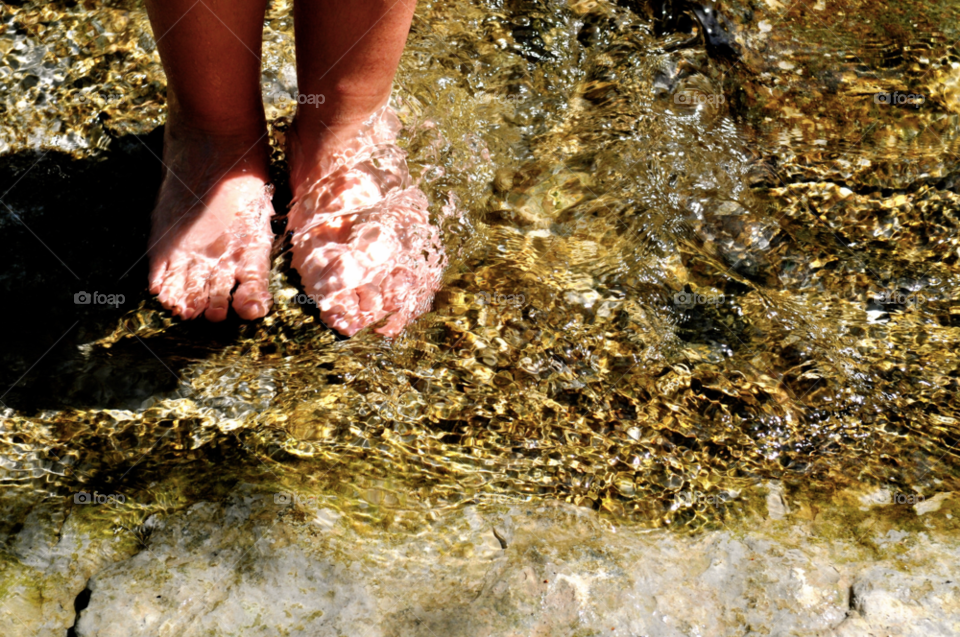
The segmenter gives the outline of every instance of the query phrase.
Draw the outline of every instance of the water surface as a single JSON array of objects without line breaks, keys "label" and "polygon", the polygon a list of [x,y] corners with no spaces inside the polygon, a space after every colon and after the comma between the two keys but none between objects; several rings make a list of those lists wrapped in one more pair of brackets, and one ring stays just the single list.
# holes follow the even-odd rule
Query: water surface
[{"label": "water surface", "polygon": [[[278,241],[272,288],[279,302],[263,321],[215,326],[174,322],[145,291],[145,221],[157,186],[160,126],[165,116],[164,79],[145,14],[137,2],[29,3],[0,7],[0,142],[3,194],[0,241],[9,259],[0,278],[17,328],[5,334],[0,413],[0,499],[8,532],[34,504],[84,491],[124,494],[126,503],[102,513],[98,524],[125,533],[154,512],[173,511],[246,479],[272,491],[320,494],[328,505],[374,525],[387,526],[471,501],[563,500],[602,511],[616,521],[698,528],[741,520],[772,481],[782,481],[791,498],[824,509],[839,506],[836,494],[851,486],[925,495],[956,489],[960,320],[957,148],[960,78],[955,8],[871,3],[731,3],[722,7],[728,47],[704,45],[691,11],[671,25],[636,3],[441,0],[421,1],[396,81],[395,103],[406,126],[403,144],[442,228],[451,263],[433,309],[392,342],[367,331],[346,341],[319,324]],[[272,126],[279,208],[285,204],[282,143],[296,95],[289,2],[272,2],[266,19],[263,89]],[[85,290],[126,295],[119,307],[74,305],[73,294]],[[896,107],[875,98],[899,91],[925,95],[922,108]]]}]

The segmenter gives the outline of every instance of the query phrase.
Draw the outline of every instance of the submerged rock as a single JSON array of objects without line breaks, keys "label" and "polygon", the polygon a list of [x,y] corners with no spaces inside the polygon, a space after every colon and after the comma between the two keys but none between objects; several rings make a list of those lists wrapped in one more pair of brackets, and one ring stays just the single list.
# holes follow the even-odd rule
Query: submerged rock
[{"label": "submerged rock", "polygon": [[[360,339],[336,348],[308,314],[287,303],[258,325],[239,326],[216,348],[210,331],[172,326],[155,309],[102,320],[110,329],[78,330],[83,355],[60,367],[53,352],[30,379],[38,399],[5,395],[6,404],[37,416],[7,416],[6,485],[30,480],[58,486],[77,457],[82,478],[108,478],[121,466],[142,475],[153,459],[192,453],[222,432],[266,429],[286,436],[267,448],[317,460],[306,472],[315,479],[364,449],[362,472],[340,467],[334,477],[345,487],[355,475],[408,479],[392,499],[466,501],[479,492],[579,502],[584,509],[546,502],[432,511],[433,523],[407,523],[399,513],[374,529],[328,505],[286,504],[242,488],[225,501],[193,496],[175,514],[169,490],[157,489],[139,505],[164,510],[137,529],[142,545],[108,519],[92,532],[81,512],[40,508],[0,539],[0,635],[227,635],[960,635],[957,583],[958,548],[930,530],[960,515],[955,490],[956,395],[956,152],[958,66],[948,56],[956,39],[931,31],[928,47],[865,37],[875,15],[853,3],[728,2],[720,5],[742,59],[729,70],[676,36],[661,43],[611,3],[585,1],[571,5],[578,18],[559,29],[552,15],[529,21],[532,3],[516,2],[509,19],[471,4],[472,21],[449,20],[445,3],[430,5],[413,32],[401,74],[408,115],[438,119],[409,144],[436,202],[453,187],[463,201],[478,201],[491,180],[483,257],[463,257],[463,278],[446,282],[446,304],[389,352]],[[593,506],[678,526],[691,519],[721,527],[733,475],[779,479],[784,473],[821,491],[817,506],[771,481],[756,523],[690,537],[614,524],[590,510]],[[92,173],[70,172],[54,190],[38,176],[49,165],[23,154],[7,173],[25,223],[88,219],[71,198]],[[103,111],[113,132],[151,130],[161,113],[160,71],[148,46],[142,86],[117,103],[109,92],[82,89],[82,122]],[[820,477],[867,474],[878,484],[923,490],[857,496],[853,521],[831,519],[837,499]],[[112,224],[135,253],[121,259],[108,242],[54,250],[72,265],[87,255],[108,254],[117,279],[142,250],[122,224]],[[289,67],[274,63],[289,35],[266,45],[264,69],[286,69],[264,87],[286,109],[295,88]],[[140,172],[117,172],[114,166],[154,153],[131,137],[103,174],[147,192]],[[0,139],[0,148],[33,148],[45,134],[54,148],[67,143],[44,124]],[[42,254],[23,222],[8,218],[10,254]],[[72,318],[74,285],[67,272],[51,307]],[[919,110],[885,103],[897,91],[919,91],[930,99]],[[9,381],[27,372],[70,323],[50,332]],[[500,131],[486,139],[496,162],[516,161],[495,173],[473,132]],[[96,85],[110,68],[105,39],[97,43]],[[52,289],[41,279],[29,284],[17,307],[34,307],[35,289]],[[875,525],[880,515],[902,516],[908,530]],[[133,203],[109,197],[146,218],[150,198]],[[22,21],[36,45],[45,20]],[[184,466],[157,461],[153,472],[182,472]],[[104,135],[90,123],[88,150]],[[34,325],[48,310],[23,314]],[[187,368],[187,354],[208,362]]]}]

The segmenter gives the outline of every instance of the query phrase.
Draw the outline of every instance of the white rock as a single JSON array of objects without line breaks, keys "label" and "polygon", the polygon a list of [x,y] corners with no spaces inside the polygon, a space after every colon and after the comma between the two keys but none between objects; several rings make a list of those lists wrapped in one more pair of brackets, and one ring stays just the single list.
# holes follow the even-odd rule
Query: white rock
[{"label": "white rock", "polygon": [[[90,602],[75,625],[78,637],[300,636],[343,635],[362,637],[568,636],[572,634],[733,636],[766,626],[783,635],[960,635],[960,594],[952,574],[960,571],[960,549],[896,531],[872,540],[885,557],[842,542],[809,542],[805,531],[796,530],[790,538],[772,539],[762,527],[737,533],[725,530],[692,537],[612,525],[592,511],[567,505],[529,504],[486,509],[469,506],[443,513],[418,531],[358,531],[340,511],[279,505],[270,494],[254,498],[251,487],[241,487],[224,503],[200,503],[180,513],[148,520],[152,533],[141,552],[91,560],[86,553],[97,548],[75,533],[65,542],[41,533],[52,526],[39,513],[29,527],[37,540],[18,537],[7,545],[35,547],[19,553],[18,570],[36,574],[38,594],[0,596],[0,628],[4,636],[62,635],[73,623],[73,601],[89,574]],[[89,564],[66,586],[53,586],[68,548],[73,562]],[[782,499],[780,484],[769,483],[770,494]]]}]

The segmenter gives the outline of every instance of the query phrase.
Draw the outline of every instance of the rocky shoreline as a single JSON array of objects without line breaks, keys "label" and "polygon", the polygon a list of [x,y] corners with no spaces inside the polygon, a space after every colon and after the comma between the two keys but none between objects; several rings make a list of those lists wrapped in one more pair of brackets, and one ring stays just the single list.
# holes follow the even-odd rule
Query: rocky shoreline
[{"label": "rocky shoreline", "polygon": [[[291,500],[258,493],[252,485],[240,485],[222,502],[201,502],[168,517],[153,516],[131,534],[97,538],[84,532],[86,511],[38,507],[15,537],[8,538],[9,555],[0,578],[0,633],[14,637],[61,635],[112,637],[186,635],[526,636],[612,635],[616,636],[827,635],[960,635],[960,548],[936,527],[954,518],[957,498],[947,493],[911,513],[931,531],[904,531],[868,523],[873,535],[856,540],[827,538],[774,488],[768,489],[766,517],[732,527],[690,535],[611,524],[610,519],[584,508],[563,504],[505,504],[454,508],[415,528],[375,530],[311,498]],[[880,491],[861,496],[864,511],[902,506]]]},{"label": "rocky shoreline", "polygon": [[[431,6],[406,59],[435,56],[447,75],[405,71],[432,104],[442,92],[478,130],[487,116],[514,139],[552,108],[550,134],[533,136],[527,158],[508,168],[502,148],[482,219],[493,227],[490,243],[508,247],[448,286],[423,340],[387,356],[335,347],[294,303],[260,325],[219,332],[173,324],[153,306],[91,310],[73,336],[75,274],[37,267],[38,244],[19,220],[4,217],[4,251],[18,271],[3,296],[11,308],[34,308],[37,289],[64,302],[10,314],[22,323],[1,353],[14,390],[2,406],[4,514],[0,520],[0,635],[16,637],[365,636],[931,636],[960,634],[960,507],[956,477],[958,317],[956,286],[960,74],[950,6],[918,3],[733,1],[717,5],[739,59],[718,61],[677,33],[663,43],[677,49],[654,66],[624,4],[580,0],[530,26],[520,2],[495,20],[468,4]],[[32,227],[60,227],[66,263],[83,263],[112,286],[145,245],[160,135],[163,105],[160,71],[141,11],[104,7],[93,18],[73,6],[56,20],[12,4],[3,8],[19,67],[0,80],[35,109],[10,108],[0,143],[12,205]],[[674,149],[672,118],[703,119],[719,148],[750,151],[749,170],[735,180],[756,205],[726,201],[688,218],[608,207],[676,171],[629,172],[651,153],[643,144],[599,143],[618,131]],[[292,85],[286,3],[275,3],[264,87],[272,120]],[[246,473],[240,482],[223,477],[232,469],[282,462],[286,480],[300,457],[315,487],[330,470],[326,494],[285,497]],[[461,81],[504,54],[499,46],[519,52],[509,79],[490,74],[485,88]],[[727,298],[731,306],[703,303],[686,313],[647,302],[656,293]],[[129,500],[76,503],[71,488],[129,490]],[[731,496],[742,508],[726,516],[728,487],[753,479],[794,481]],[[455,118],[412,138],[410,152],[424,160],[435,130],[457,131]],[[35,140],[89,154],[110,147],[104,159],[77,164]],[[613,521],[631,510],[674,526],[652,530]],[[137,299],[147,272],[135,269],[115,291]],[[504,499],[443,508],[496,485]],[[894,108],[887,95],[925,95],[923,108]],[[523,98],[567,88],[567,107]],[[79,39],[66,50],[47,49],[58,29]],[[461,190],[465,202],[487,186],[479,172]],[[640,275],[601,284],[627,260]],[[589,52],[590,67],[566,57],[575,40]],[[536,314],[515,308],[517,298],[540,299]],[[736,119],[736,131],[712,125],[725,113]],[[681,528],[693,516],[707,527],[691,534]],[[652,236],[664,253],[634,249]],[[661,113],[637,133],[638,114]],[[465,7],[478,27],[456,26]],[[595,266],[606,249],[617,268]],[[572,232],[576,220],[589,219],[589,232]],[[449,157],[478,154],[462,144]],[[36,363],[68,333],[61,350]],[[843,490],[857,478],[875,486]]]}]

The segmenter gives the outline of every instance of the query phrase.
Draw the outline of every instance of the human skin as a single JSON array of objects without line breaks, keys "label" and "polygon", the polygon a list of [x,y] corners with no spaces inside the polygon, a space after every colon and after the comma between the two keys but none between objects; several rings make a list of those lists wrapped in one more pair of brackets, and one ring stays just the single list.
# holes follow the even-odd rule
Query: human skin
[{"label": "human skin", "polygon": [[[336,292],[336,308],[329,299],[321,316],[347,316],[337,328],[350,334],[404,305],[398,297],[432,295],[436,269],[444,260],[434,258],[413,274],[401,252],[424,248],[409,236],[435,233],[427,220],[422,192],[410,190],[405,161],[394,162],[395,174],[371,178],[368,157],[371,147],[394,147],[397,126],[363,127],[373,115],[384,121],[393,115],[384,111],[415,8],[415,0],[297,0],[294,8],[298,85],[301,98],[289,138],[290,183],[295,202],[312,201],[291,211],[289,231],[312,230],[294,248],[305,288]],[[168,81],[168,112],[163,155],[165,174],[154,212],[150,242],[150,289],[167,309],[186,320],[202,315],[213,322],[225,319],[231,306],[244,319],[258,319],[269,311],[272,301],[268,288],[271,214],[266,123],[260,89],[260,58],[264,0],[148,0],[146,5]],[[322,267],[312,267],[311,255],[318,250],[326,255]],[[316,205],[336,201],[337,216]],[[326,180],[339,165],[344,169],[333,182]],[[364,240],[349,237],[352,230],[364,233]],[[345,263],[358,265],[345,278]],[[350,246],[333,251],[335,240]],[[337,226],[328,233],[321,226],[329,222]],[[372,296],[391,297],[387,303]]]}]

